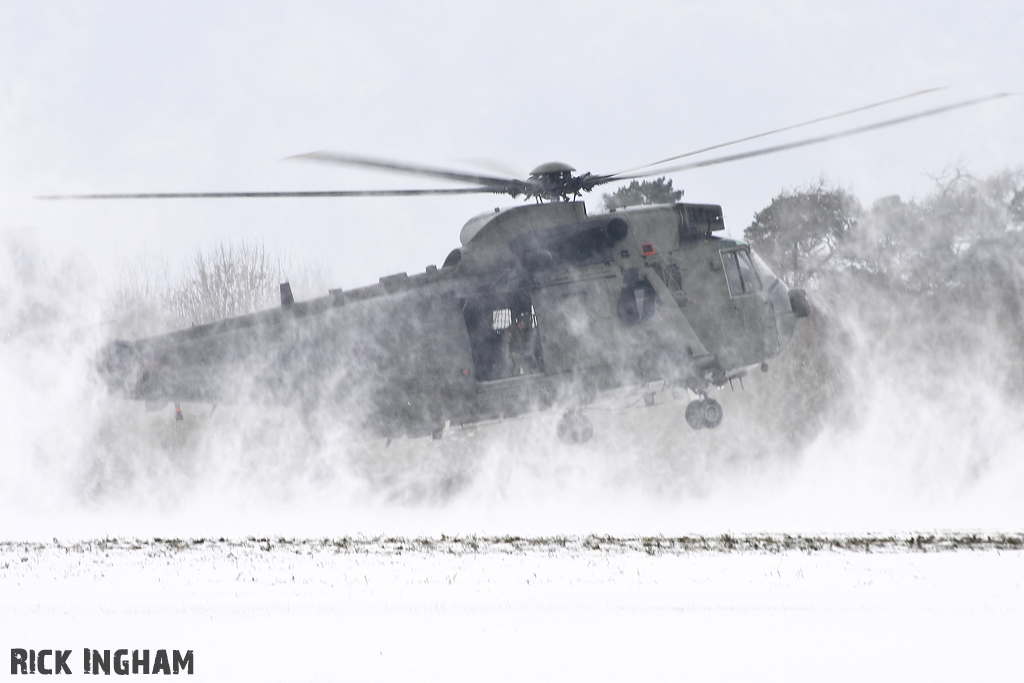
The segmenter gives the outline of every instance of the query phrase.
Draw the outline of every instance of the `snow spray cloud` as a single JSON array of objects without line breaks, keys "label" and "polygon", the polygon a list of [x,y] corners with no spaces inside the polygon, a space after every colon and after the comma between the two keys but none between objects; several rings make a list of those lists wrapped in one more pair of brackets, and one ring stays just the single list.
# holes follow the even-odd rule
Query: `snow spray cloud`
[{"label": "snow spray cloud", "polygon": [[90,294],[95,292],[94,279],[86,267],[71,261],[61,264],[48,263],[38,249],[6,236],[0,243],[0,415],[0,448],[3,452],[4,476],[0,478],[0,492],[5,520],[29,518],[41,512],[61,508],[76,465],[81,462],[92,423],[99,411],[97,388],[84,369],[89,349],[95,347],[100,308]]},{"label": "snow spray cloud", "polygon": [[[330,424],[313,434],[293,410],[245,406],[185,405],[185,421],[176,424],[169,409],[146,414],[142,405],[109,398],[93,372],[95,354],[111,329],[97,325],[110,298],[72,267],[48,265],[18,244],[5,246],[3,271],[2,436],[7,471],[0,488],[5,537],[121,534],[145,536],[408,534],[673,534],[733,531],[874,531],[947,528],[1017,529],[1024,521],[1021,446],[1024,424],[1020,310],[1024,297],[1024,251],[1012,211],[1014,192],[998,196],[996,179],[946,189],[919,203],[885,203],[860,216],[858,240],[850,237],[832,272],[807,285],[816,309],[769,371],[718,393],[727,417],[717,430],[692,431],[683,420],[686,392],[660,391],[654,407],[645,407],[639,392],[606,398],[588,410],[596,425],[595,438],[584,446],[565,446],[555,438],[556,413],[543,413],[446,434],[442,441],[398,439],[389,446]],[[947,231],[947,243],[934,244],[923,229],[934,224]]]}]

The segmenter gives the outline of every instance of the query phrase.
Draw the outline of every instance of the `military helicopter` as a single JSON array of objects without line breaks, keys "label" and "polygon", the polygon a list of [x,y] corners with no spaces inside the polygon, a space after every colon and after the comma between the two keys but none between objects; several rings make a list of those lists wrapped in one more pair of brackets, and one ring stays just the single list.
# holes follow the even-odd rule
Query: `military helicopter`
[{"label": "military helicopter", "polygon": [[534,203],[495,210],[470,219],[461,230],[459,246],[438,267],[381,277],[376,284],[295,302],[289,283],[280,284],[280,307],[142,339],[110,341],[102,350],[96,366],[111,392],[158,409],[173,401],[178,420],[182,401],[213,403],[243,402],[294,407],[306,421],[339,420],[384,438],[442,436],[447,429],[556,407],[564,411],[556,432],[564,443],[585,443],[593,434],[593,423],[584,412],[602,393],[630,389],[641,391],[648,406],[654,402],[653,386],[683,388],[693,395],[684,417],[693,429],[718,427],[724,410],[709,392],[766,365],[783,351],[799,320],[812,312],[804,290],[789,289],[745,242],[719,235],[725,227],[720,205],[686,203],[638,206],[590,216],[579,196],[603,184],[740,160],[853,135],[987,101],[1003,95],[984,97],[821,136],[726,156],[665,166],[686,157],[928,93],[934,88],[672,157],[608,175],[578,174],[567,163],[540,164],[523,180],[326,152],[302,155],[300,159],[381,169],[471,184],[465,188],[363,191],[109,194],[44,197],[48,199],[151,199],[257,197],[326,197],[488,193],[524,197]]}]

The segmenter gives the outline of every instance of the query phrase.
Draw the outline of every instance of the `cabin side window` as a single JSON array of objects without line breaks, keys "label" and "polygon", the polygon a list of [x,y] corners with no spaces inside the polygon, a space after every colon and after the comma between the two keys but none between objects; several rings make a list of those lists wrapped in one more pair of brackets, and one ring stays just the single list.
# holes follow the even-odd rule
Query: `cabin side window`
[{"label": "cabin side window", "polygon": [[744,247],[720,252],[731,297],[758,292],[764,288],[752,263],[748,249]]},{"label": "cabin side window", "polygon": [[626,285],[621,291],[617,307],[617,313],[620,320],[627,326],[633,326],[657,318],[660,304],[656,291],[648,280],[637,280],[632,286]]},{"label": "cabin side window", "polygon": [[510,294],[467,300],[463,310],[470,341],[476,381],[490,381],[542,373],[543,367],[537,316],[528,292],[514,292]]},{"label": "cabin side window", "polygon": [[664,270],[664,280],[668,288],[674,294],[683,294],[683,283],[681,270],[678,264],[669,264]]},{"label": "cabin side window", "polygon": [[687,299],[683,283],[683,275],[682,270],[678,264],[671,263],[663,267],[658,265],[650,265],[664,282],[670,292],[677,303],[681,306],[687,304]]},{"label": "cabin side window", "polygon": [[658,314],[659,301],[653,286],[646,279],[638,282],[634,289],[634,295],[639,316],[639,321],[644,322],[655,318]]}]

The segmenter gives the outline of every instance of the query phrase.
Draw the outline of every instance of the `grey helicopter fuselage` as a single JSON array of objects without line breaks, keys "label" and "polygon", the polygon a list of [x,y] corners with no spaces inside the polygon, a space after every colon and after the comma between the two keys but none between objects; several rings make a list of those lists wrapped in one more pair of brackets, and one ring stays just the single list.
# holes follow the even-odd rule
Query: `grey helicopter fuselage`
[{"label": "grey helicopter fuselage", "polygon": [[687,204],[640,206],[588,218],[583,202],[553,202],[499,210],[471,219],[461,231],[462,247],[453,251],[442,265],[414,275],[400,274],[381,278],[377,284],[296,303],[283,285],[281,307],[135,341],[114,340],[103,349],[98,367],[112,391],[157,407],[170,401],[267,403],[295,407],[304,415],[343,421],[389,438],[437,433],[446,426],[465,424],[556,406],[573,409],[585,406],[603,391],[662,382],[706,396],[709,385],[719,386],[778,355],[792,335],[797,318],[808,313],[801,291],[790,291],[743,242],[713,235],[724,228],[720,206]]}]

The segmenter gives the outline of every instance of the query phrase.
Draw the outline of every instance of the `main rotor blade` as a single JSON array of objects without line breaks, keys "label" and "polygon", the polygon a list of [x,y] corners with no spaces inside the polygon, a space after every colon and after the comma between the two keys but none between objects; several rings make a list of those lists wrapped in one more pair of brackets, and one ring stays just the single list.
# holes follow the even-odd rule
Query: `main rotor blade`
[{"label": "main rotor blade", "polygon": [[643,165],[623,170],[609,175],[617,175],[635,171],[722,148],[822,122],[883,106],[889,104],[946,89],[943,87],[938,87],[915,92],[826,116],[768,131],[738,139],[702,148]]},{"label": "main rotor blade", "polygon": [[1010,96],[1014,93],[998,93],[998,94],[977,98],[859,127],[825,135],[736,154],[664,168],[640,174],[608,176],[597,176],[594,185],[598,185],[616,181],[642,178],[696,168],[727,163],[753,157],[771,154],[791,149],[813,145],[840,138],[847,137],[907,122]]},{"label": "main rotor blade", "polygon": [[473,157],[454,160],[470,166],[475,166],[481,170],[489,171],[502,174],[506,176],[514,178],[519,177],[525,177],[529,174],[514,168],[500,160],[487,157]]},{"label": "main rotor blade", "polygon": [[68,195],[55,195],[37,196],[36,199],[49,200],[82,199],[169,199],[192,198],[277,198],[300,197],[358,197],[367,196],[378,197],[491,193],[501,193],[498,189],[482,187],[478,188],[383,190],[329,191],[244,192],[175,193],[102,194]]},{"label": "main rotor blade", "polygon": [[500,188],[503,192],[508,188],[515,188],[521,193],[526,190],[535,188],[533,183],[516,179],[474,174],[434,167],[430,167],[346,154],[322,151],[288,157],[288,159],[320,161],[326,163],[370,167],[417,175],[421,175]]}]

